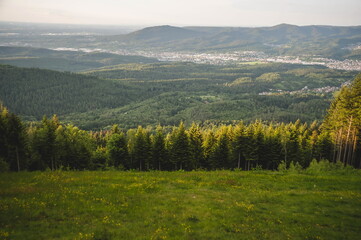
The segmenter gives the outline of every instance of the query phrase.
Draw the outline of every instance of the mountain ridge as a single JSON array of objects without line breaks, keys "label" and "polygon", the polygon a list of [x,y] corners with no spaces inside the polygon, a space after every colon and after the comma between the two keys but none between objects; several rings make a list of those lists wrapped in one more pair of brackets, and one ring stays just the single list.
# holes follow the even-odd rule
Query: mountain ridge
[{"label": "mountain ridge", "polygon": [[109,40],[115,40],[125,47],[130,47],[139,49],[150,48],[158,50],[192,51],[239,50],[263,51],[268,53],[293,55],[308,54],[339,58],[346,55],[351,54],[353,50],[347,49],[350,44],[357,44],[361,45],[361,26],[352,26],[348,27],[342,26],[312,25],[304,26],[299,26],[284,23],[270,27],[199,27],[195,26],[189,27],[178,27],[167,25],[149,27],[124,35],[116,35],[109,37]]}]

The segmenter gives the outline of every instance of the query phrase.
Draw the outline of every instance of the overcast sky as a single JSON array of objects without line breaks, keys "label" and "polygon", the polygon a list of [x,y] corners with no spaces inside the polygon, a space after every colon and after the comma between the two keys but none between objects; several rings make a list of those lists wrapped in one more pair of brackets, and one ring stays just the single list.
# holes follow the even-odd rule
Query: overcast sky
[{"label": "overcast sky", "polygon": [[202,26],[270,26],[282,23],[301,25],[339,25],[343,26],[356,25],[361,25],[361,0],[0,0],[0,21],[33,22],[91,24],[130,25],[161,25],[165,24],[181,26],[197,25]]}]

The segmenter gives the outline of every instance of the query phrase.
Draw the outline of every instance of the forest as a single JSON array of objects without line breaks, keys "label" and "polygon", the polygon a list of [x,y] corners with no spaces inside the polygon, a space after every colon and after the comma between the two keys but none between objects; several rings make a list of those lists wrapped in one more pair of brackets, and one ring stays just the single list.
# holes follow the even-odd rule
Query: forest
[{"label": "forest", "polygon": [[270,122],[294,122],[298,120],[310,124],[315,120],[322,121],[335,91],[355,77],[356,72],[330,69],[320,66],[305,66],[301,65],[260,63],[218,66],[206,64],[163,62],[165,63],[131,63],[98,68],[79,73],[60,72],[33,68],[21,68],[5,65],[0,65],[0,98],[5,106],[12,112],[22,117],[23,121],[40,121],[44,115],[51,116],[55,114],[65,123],[73,124],[85,130],[111,129],[111,125],[118,124],[120,128],[131,129],[139,126],[178,125],[181,120],[188,126],[193,122],[201,125],[205,123],[230,124],[241,119],[247,124],[259,119]]},{"label": "forest", "polygon": [[267,123],[257,120],[247,124],[240,121],[233,124],[201,124],[194,123],[188,127],[182,122],[177,126],[138,127],[126,130],[114,124],[110,130],[94,131],[84,131],[75,126],[61,123],[55,115],[51,118],[43,117],[41,122],[23,123],[16,114],[10,113],[6,107],[1,106],[0,129],[0,149],[1,169],[10,171],[57,169],[91,170],[112,168],[125,170],[136,169],[143,171],[153,170],[238,169],[250,170],[255,168],[264,169],[277,169],[281,163],[286,167],[295,167],[304,168],[308,167],[312,160],[327,160],[333,162],[340,162],[357,168],[361,167],[361,146],[360,142],[361,126],[361,75],[358,75],[350,86],[344,86],[333,101],[323,122],[303,123],[299,120],[288,124],[271,122]]}]

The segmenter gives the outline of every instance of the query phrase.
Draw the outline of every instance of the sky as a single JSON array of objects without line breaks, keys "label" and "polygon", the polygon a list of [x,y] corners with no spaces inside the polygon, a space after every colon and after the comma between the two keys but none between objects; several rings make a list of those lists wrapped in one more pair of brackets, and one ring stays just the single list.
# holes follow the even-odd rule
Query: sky
[{"label": "sky", "polygon": [[283,23],[299,25],[326,25],[349,26],[361,25],[361,0],[355,0],[0,0],[0,21],[81,24],[129,25],[141,25],[145,26],[158,25],[193,26],[271,26]]}]

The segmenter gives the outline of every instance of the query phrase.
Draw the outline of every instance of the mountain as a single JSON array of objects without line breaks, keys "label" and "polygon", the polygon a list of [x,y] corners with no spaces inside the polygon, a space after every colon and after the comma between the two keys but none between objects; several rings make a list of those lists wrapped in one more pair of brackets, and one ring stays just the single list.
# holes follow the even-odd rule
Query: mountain
[{"label": "mountain", "polygon": [[204,34],[200,33],[202,32],[195,31],[188,29],[166,25],[162,26],[158,26],[145,28],[138,31],[133,32],[126,35],[122,35],[111,37],[104,37],[107,39],[116,40],[127,46],[135,47],[136,48],[142,46],[149,47],[153,47],[157,48],[163,46],[172,46],[176,43],[187,42],[188,40],[193,41]]},{"label": "mountain", "polygon": [[[166,25],[162,26],[149,27],[125,34],[117,35],[78,35],[68,35],[61,32],[57,33],[42,32],[39,28],[33,33],[19,32],[15,29],[7,28],[6,32],[15,34],[0,34],[0,46],[22,46],[55,49],[84,49],[84,51],[94,51],[111,52],[128,55],[130,54],[139,55],[146,53],[157,53],[165,51],[172,52],[179,51],[192,52],[213,52],[260,51],[272,56],[316,56],[342,60],[347,59],[356,59],[361,60],[361,26],[353,26],[347,27],[314,25],[310,26],[299,26],[287,24],[282,24],[270,27],[199,27],[195,26],[183,27],[178,27]],[[123,59],[118,60],[115,55],[94,60],[94,55],[90,56],[91,63],[88,68],[88,55],[71,57],[68,53],[69,59],[60,59],[56,56],[58,62],[47,68],[59,70],[68,68],[72,71],[79,71],[102,66],[121,63]],[[28,67],[37,65],[26,65],[22,59],[18,66]],[[45,59],[44,63],[53,63],[53,59]],[[103,60],[110,60],[110,64],[102,64]],[[62,65],[67,66],[62,68],[55,68]],[[32,62],[38,61],[33,58]],[[2,62],[12,64],[11,62]]]},{"label": "mountain", "polygon": [[179,27],[175,27],[167,25],[162,26],[150,27],[149,27],[126,35],[126,38],[130,40],[141,41],[151,42],[155,41],[168,42],[166,41],[182,40],[190,38],[198,37],[201,33],[192,30]]},{"label": "mountain", "polygon": [[185,51],[194,50],[200,51],[219,50],[253,50],[276,54],[288,54],[292,55],[303,54],[321,55],[327,57],[333,57],[340,58],[353,52],[352,45],[361,45],[361,26],[348,27],[328,26],[300,26],[285,24],[281,24],[273,27],[258,27],[254,28],[246,27],[180,27],[164,26],[150,27],[128,34],[109,37],[109,39],[118,41],[122,47],[143,48],[150,48],[168,50],[181,50]]}]

